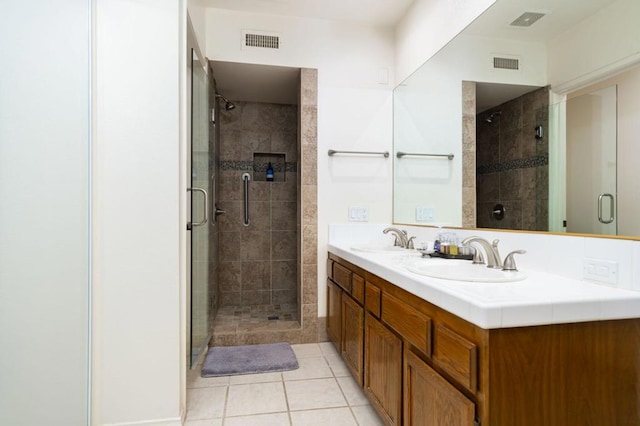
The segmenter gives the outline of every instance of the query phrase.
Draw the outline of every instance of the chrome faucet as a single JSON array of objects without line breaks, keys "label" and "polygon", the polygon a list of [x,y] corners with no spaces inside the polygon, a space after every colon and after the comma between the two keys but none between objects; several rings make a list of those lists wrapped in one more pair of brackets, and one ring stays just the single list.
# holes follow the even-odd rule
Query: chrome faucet
[{"label": "chrome faucet", "polygon": [[404,248],[408,248],[409,244],[409,240],[408,240],[406,231],[401,230],[393,227],[389,227],[383,230],[384,235],[390,232],[394,234],[395,238],[394,242],[394,246],[398,246]]},{"label": "chrome faucet", "polygon": [[[484,249],[486,256],[487,263],[487,267],[492,268],[502,268],[502,263],[500,255],[498,249],[498,244],[499,240],[494,240],[491,244],[487,240],[477,236],[472,236],[464,239],[461,244],[466,246],[472,243],[477,243]],[[483,263],[479,250],[476,250],[473,261],[475,263]]]},{"label": "chrome faucet", "polygon": [[[487,260],[487,267],[492,268],[500,268],[504,271],[518,271],[514,258],[514,254],[525,254],[526,250],[517,250],[510,252],[505,258],[503,265],[498,248],[499,239],[496,239],[491,243],[480,237],[472,236],[462,240],[461,245],[468,246],[475,242],[479,245],[482,246],[486,254]],[[473,259],[473,264],[484,264],[484,260],[480,251],[476,249]]]}]

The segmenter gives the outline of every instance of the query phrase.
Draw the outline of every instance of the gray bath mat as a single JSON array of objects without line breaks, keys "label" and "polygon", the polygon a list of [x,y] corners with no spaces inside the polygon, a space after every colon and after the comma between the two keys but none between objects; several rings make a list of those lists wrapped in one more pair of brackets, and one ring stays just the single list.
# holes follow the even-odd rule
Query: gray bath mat
[{"label": "gray bath mat", "polygon": [[297,369],[299,366],[294,352],[288,343],[276,343],[274,344],[248,345],[242,346],[214,347],[210,348],[205,359],[201,372],[201,377],[212,377],[221,376],[285,371]]}]

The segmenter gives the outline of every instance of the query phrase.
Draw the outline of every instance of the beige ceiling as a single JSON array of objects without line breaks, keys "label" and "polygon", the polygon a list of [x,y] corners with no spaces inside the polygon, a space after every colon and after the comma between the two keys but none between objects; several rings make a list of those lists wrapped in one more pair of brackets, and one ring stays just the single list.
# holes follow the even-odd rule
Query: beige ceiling
[{"label": "beige ceiling", "polygon": [[[464,30],[466,34],[495,38],[547,43],[581,21],[597,12],[604,7],[614,2],[615,0],[499,0]],[[529,27],[516,27],[508,25],[525,12],[534,12],[546,14],[545,16]]]},{"label": "beige ceiling", "polygon": [[297,104],[299,68],[240,63],[216,61],[211,61],[217,85],[217,91],[231,101],[246,101],[285,104]]}]

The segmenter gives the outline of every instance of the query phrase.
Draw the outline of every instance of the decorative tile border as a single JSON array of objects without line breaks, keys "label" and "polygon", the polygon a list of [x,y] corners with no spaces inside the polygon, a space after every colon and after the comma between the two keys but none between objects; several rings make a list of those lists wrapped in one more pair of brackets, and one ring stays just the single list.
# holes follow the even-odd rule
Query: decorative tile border
[{"label": "decorative tile border", "polygon": [[[224,171],[247,171],[262,172],[266,171],[269,162],[261,163],[256,163],[252,161],[220,161],[219,166],[219,170]],[[286,162],[284,166],[284,170],[282,170],[282,163],[272,163],[272,166],[275,172],[297,172],[297,162]]]},{"label": "decorative tile border", "polygon": [[549,159],[547,153],[542,155],[538,155],[525,158],[511,160],[506,162],[480,166],[476,168],[476,173],[479,175],[493,173],[504,172],[512,170],[530,168],[548,165]]}]

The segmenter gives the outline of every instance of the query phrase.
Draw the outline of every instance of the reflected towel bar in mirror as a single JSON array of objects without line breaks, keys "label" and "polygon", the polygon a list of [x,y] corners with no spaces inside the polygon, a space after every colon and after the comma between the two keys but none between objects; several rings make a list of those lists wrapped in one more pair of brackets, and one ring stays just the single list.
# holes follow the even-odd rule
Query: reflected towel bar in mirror
[{"label": "reflected towel bar in mirror", "polygon": [[353,151],[333,150],[332,149],[328,150],[328,156],[333,156],[337,154],[346,154],[367,155],[381,155],[385,157],[385,158],[389,157],[389,152],[387,151],[381,152],[359,151]]},{"label": "reflected towel bar in mirror", "polygon": [[454,157],[454,154],[438,154],[416,153],[412,153],[400,152],[400,151],[396,153],[397,158],[402,158],[406,156],[414,156],[427,157],[446,158],[451,161]]}]

